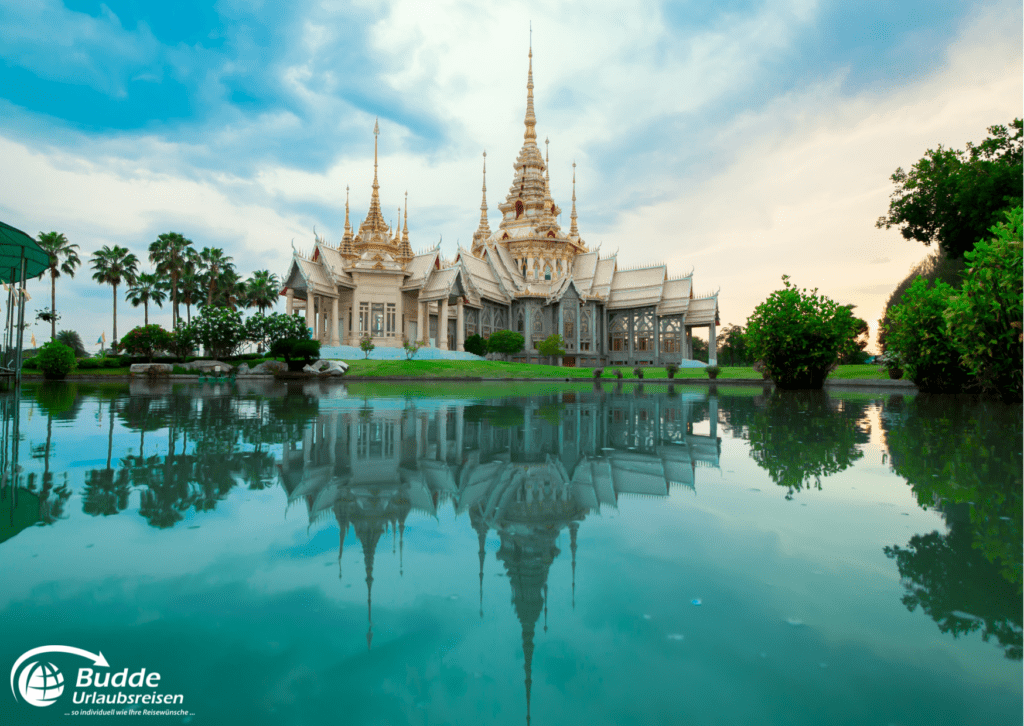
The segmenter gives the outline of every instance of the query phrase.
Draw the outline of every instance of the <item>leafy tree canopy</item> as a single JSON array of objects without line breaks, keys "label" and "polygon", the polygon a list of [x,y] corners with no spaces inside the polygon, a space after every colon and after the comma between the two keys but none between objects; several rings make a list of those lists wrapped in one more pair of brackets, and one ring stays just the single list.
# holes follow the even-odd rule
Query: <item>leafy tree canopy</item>
[{"label": "leafy tree canopy", "polygon": [[929,245],[935,242],[948,257],[959,259],[986,235],[987,230],[1001,219],[1003,210],[1020,205],[1022,198],[1022,157],[1022,120],[1016,118],[1008,127],[997,125],[988,128],[990,136],[977,146],[969,142],[964,150],[945,148],[930,149],[908,172],[899,167],[890,178],[897,187],[891,196],[888,213],[877,220],[876,227],[888,229],[896,225],[904,237]]}]

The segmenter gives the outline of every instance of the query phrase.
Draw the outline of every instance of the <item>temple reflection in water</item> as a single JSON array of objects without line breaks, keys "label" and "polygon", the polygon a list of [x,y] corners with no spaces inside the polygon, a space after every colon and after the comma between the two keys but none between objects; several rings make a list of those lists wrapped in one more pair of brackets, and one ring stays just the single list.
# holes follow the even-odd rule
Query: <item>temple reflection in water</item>
[{"label": "temple reflection in water", "polygon": [[[560,552],[556,542],[564,529],[569,532],[575,606],[575,568],[578,526],[590,513],[616,507],[620,496],[667,497],[673,486],[695,490],[698,467],[719,467],[720,441],[717,435],[717,397],[698,394],[642,396],[594,392],[480,404],[424,399],[363,401],[356,399],[321,401],[319,417],[304,431],[302,441],[285,445],[279,468],[290,505],[303,501],[311,524],[333,515],[339,526],[339,577],[345,539],[350,526],[362,545],[368,608],[367,647],[372,646],[372,595],[374,556],[381,538],[389,532],[398,536],[400,557],[406,520],[413,509],[432,516],[449,501],[458,516],[464,513],[478,536],[481,618],[487,533],[493,529],[501,542],[496,554],[510,581],[513,606],[521,624],[528,720],[535,627],[546,608],[548,572]],[[694,435],[693,424],[707,420],[709,435]]]}]

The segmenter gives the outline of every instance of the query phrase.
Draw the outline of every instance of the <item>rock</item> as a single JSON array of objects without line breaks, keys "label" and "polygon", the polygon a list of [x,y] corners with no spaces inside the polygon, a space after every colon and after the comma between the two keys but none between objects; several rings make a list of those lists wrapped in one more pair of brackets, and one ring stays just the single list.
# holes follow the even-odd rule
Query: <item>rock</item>
[{"label": "rock", "polygon": [[230,364],[215,360],[198,360],[188,363],[182,364],[182,367],[189,370],[193,370],[204,373],[213,373],[215,368],[219,367],[221,373],[228,373],[233,368]]},{"label": "rock", "polygon": [[275,374],[287,371],[287,365],[280,361],[270,360],[262,363],[248,370],[249,375],[275,375]]},{"label": "rock", "polygon": [[343,375],[347,372],[348,364],[342,361],[321,359],[312,365],[312,368],[321,375],[330,376],[338,376]]},{"label": "rock", "polygon": [[163,377],[169,376],[173,370],[173,366],[169,364],[157,363],[141,363],[130,365],[130,376]]},{"label": "rock", "polygon": [[243,362],[238,367],[236,371],[236,375],[247,375],[250,373],[250,369],[247,363]]}]

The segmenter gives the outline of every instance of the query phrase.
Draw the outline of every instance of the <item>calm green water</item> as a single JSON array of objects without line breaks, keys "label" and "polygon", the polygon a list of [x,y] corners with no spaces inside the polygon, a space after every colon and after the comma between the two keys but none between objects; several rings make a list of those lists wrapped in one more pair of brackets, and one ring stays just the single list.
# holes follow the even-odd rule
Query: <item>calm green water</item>
[{"label": "calm green water", "polygon": [[[440,388],[283,386],[47,386],[26,386],[20,402],[3,393],[8,441],[17,422],[17,475],[6,478],[0,499],[0,660],[14,670],[0,700],[0,723],[395,724],[1020,724],[1022,716],[1022,408],[948,397],[791,393],[724,387],[564,388]],[[155,687],[78,687],[85,667],[95,674],[159,672]],[[116,694],[182,696],[178,705],[94,705],[74,700]],[[72,715],[80,710],[183,710],[182,716]],[[23,653],[54,644],[83,650],[64,652]],[[109,668],[91,662],[101,651]],[[15,465],[10,445],[3,466]]]}]

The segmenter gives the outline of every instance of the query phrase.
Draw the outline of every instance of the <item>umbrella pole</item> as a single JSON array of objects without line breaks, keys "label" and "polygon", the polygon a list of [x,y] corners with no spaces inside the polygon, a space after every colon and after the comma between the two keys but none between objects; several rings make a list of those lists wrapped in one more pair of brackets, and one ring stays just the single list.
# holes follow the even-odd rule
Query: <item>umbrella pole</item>
[{"label": "umbrella pole", "polygon": [[15,268],[12,267],[9,279],[11,280],[8,290],[8,295],[7,308],[5,312],[4,346],[2,353],[2,363],[4,368],[7,368],[13,360],[13,336],[14,314],[15,286]]},{"label": "umbrella pole", "polygon": [[[17,345],[15,361],[15,382],[17,387],[20,387],[21,378],[22,372],[21,368],[22,364],[23,334],[26,299],[24,293],[26,289],[26,280],[25,280],[27,261],[25,258],[24,248],[22,248],[20,277],[21,289],[21,293],[19,296],[19,308],[17,334]],[[17,426],[17,410],[15,413],[15,421]]]}]

